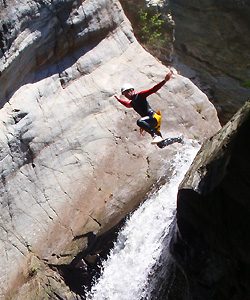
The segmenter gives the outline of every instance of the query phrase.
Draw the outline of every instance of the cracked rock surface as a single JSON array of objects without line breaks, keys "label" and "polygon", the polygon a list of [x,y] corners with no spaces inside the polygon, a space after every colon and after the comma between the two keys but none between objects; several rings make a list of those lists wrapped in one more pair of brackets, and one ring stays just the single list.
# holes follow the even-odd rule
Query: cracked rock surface
[{"label": "cracked rock surface", "polygon": [[250,76],[250,54],[249,50],[250,46],[250,1],[244,1],[226,0],[214,1],[205,0],[199,1],[191,0],[188,2],[180,0],[176,1],[170,1],[172,14],[176,25],[175,38],[175,47],[178,58],[175,63],[181,71],[181,73],[189,78],[199,86],[207,94],[209,98],[216,107],[222,124],[225,124],[249,98],[250,92],[249,84]]},{"label": "cracked rock surface", "polygon": [[[47,267],[48,264],[67,264],[87,246],[87,239],[84,235],[91,232],[98,235],[113,227],[129,212],[136,207],[156,180],[165,175],[175,152],[181,150],[181,145],[175,144],[162,150],[151,145],[149,136],[140,136],[136,123],[137,116],[134,112],[123,107],[113,97],[124,81],[131,81],[138,90],[146,89],[161,81],[169,70],[143,49],[135,39],[129,22],[123,12],[119,2],[115,0],[81,1],[58,1],[1,1],[0,42],[1,55],[0,62],[0,177],[0,298],[8,297],[18,299],[75,299],[67,289],[63,291],[56,283],[60,277]],[[162,134],[167,137],[184,134],[185,139],[197,139],[201,141],[215,133],[220,127],[215,109],[204,94],[186,78],[177,74],[156,94],[151,96],[149,100],[153,108],[162,110]],[[37,293],[47,288],[55,291],[50,296]],[[34,266],[30,262],[31,256],[40,263]]]}]

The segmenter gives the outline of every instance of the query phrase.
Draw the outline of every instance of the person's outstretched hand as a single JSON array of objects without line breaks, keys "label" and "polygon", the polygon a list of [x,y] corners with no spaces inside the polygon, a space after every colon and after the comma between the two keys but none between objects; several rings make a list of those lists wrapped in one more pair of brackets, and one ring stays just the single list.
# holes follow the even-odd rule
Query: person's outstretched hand
[{"label": "person's outstretched hand", "polygon": [[119,100],[119,97],[117,93],[113,96],[118,100]]},{"label": "person's outstretched hand", "polygon": [[172,72],[169,72],[165,77],[165,81],[167,81],[171,78],[172,74]]}]

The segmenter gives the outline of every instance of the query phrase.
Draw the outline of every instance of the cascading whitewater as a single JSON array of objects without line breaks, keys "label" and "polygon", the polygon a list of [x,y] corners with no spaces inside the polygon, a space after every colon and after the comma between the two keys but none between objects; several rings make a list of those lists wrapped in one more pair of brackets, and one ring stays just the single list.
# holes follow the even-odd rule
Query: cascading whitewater
[{"label": "cascading whitewater", "polygon": [[[107,260],[103,262],[102,272],[100,277],[93,286],[91,292],[87,294],[87,299],[96,300],[123,300],[150,299],[150,295],[153,290],[154,281],[153,276],[148,275],[153,271],[155,265],[159,264],[159,260],[163,249],[167,247],[166,242],[169,231],[175,215],[176,205],[176,199],[179,185],[191,163],[199,148],[199,145],[193,141],[187,141],[174,158],[172,165],[173,170],[171,179],[156,193],[152,195],[129,217],[124,226],[119,233],[117,241]],[[151,277],[149,284],[148,277]]]}]

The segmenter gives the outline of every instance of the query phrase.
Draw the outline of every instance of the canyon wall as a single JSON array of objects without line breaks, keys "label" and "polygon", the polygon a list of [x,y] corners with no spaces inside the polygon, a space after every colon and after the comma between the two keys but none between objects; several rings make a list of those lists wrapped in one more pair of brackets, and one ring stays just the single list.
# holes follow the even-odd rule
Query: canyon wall
[{"label": "canyon wall", "polygon": [[[250,267],[249,254],[249,235],[248,230],[250,225],[249,220],[249,185],[250,179],[249,166],[250,162],[249,157],[250,146],[248,135],[250,128],[250,102],[247,102],[224,127],[215,135],[204,143],[179,188],[177,210],[177,222],[178,228],[173,236],[171,249],[177,268],[178,278],[173,285],[177,287],[179,299],[201,300],[206,299],[226,300],[249,299],[250,295],[249,284],[249,271]],[[184,284],[179,284],[180,277]]]},{"label": "canyon wall", "polygon": [[173,64],[183,75],[189,78],[207,94],[211,102],[215,105],[222,124],[226,123],[248,99],[250,94],[250,22],[250,2],[233,0],[227,1],[223,0],[217,1],[204,0],[200,1],[191,0],[193,1],[172,0],[170,4],[172,16],[175,22],[175,41],[174,46],[176,54]]},{"label": "canyon wall", "polygon": [[[0,299],[77,299],[76,295],[66,287],[60,275],[50,266],[67,265],[82,251],[87,248],[90,235],[98,236],[114,226],[140,203],[151,186],[162,176],[168,176],[166,172],[176,151],[181,151],[181,144],[175,144],[162,150],[150,144],[150,136],[141,136],[136,125],[137,115],[119,104],[113,96],[115,92],[119,92],[122,83],[129,81],[139,90],[149,88],[163,79],[170,70],[141,47],[135,38],[130,24],[123,11],[119,2],[115,0],[81,1],[1,1],[0,44],[1,48],[0,67],[0,162],[0,197]],[[215,109],[204,94],[188,79],[176,73],[159,92],[148,99],[153,108],[162,110],[162,134],[167,137],[183,134],[185,140],[195,139],[201,142],[215,133],[220,127]]]}]

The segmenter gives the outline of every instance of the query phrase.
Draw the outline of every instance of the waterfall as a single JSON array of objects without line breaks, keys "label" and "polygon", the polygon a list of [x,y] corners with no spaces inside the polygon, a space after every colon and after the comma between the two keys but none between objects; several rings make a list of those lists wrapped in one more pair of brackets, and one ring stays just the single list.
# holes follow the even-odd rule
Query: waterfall
[{"label": "waterfall", "polygon": [[190,140],[180,147],[172,162],[172,175],[169,181],[155,193],[149,196],[147,200],[134,212],[128,218],[124,226],[120,231],[116,242],[107,260],[103,262],[101,277],[98,279],[87,296],[87,300],[130,300],[151,299],[150,294],[153,289],[152,285],[154,281],[150,279],[150,284],[148,279],[152,273],[155,265],[159,264],[161,254],[164,248],[168,247],[166,243],[171,226],[175,216],[176,204],[176,200],[179,184],[183,178],[199,148],[198,143]]}]

